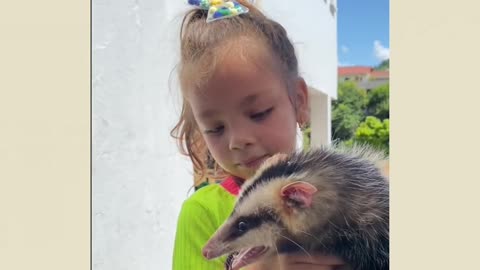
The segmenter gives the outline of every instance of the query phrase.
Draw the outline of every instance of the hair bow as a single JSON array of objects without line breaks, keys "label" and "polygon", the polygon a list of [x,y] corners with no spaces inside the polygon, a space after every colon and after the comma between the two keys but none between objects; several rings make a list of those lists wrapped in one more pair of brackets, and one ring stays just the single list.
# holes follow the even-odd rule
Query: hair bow
[{"label": "hair bow", "polygon": [[246,13],[249,11],[248,8],[242,5],[235,1],[230,0],[188,0],[188,4],[196,6],[203,10],[208,10],[207,23],[213,21],[217,20],[231,17]]}]

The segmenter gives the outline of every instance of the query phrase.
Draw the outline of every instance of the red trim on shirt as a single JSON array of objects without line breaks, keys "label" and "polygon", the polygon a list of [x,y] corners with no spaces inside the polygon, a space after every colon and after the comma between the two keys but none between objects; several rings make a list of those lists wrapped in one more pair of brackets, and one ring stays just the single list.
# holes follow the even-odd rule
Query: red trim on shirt
[{"label": "red trim on shirt", "polygon": [[230,193],[235,196],[236,196],[239,194],[240,188],[239,184],[237,182],[234,177],[230,176],[221,183],[220,185]]}]

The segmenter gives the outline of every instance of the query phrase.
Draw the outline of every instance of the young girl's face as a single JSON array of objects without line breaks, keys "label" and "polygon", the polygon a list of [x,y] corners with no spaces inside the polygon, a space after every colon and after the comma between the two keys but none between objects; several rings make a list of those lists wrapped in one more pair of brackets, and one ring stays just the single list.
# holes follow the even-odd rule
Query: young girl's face
[{"label": "young girl's face", "polygon": [[[297,101],[297,111],[294,107],[288,93],[286,84],[280,73],[271,68],[264,68],[233,57],[221,62],[213,75],[203,87],[189,96],[189,100],[195,119],[212,156],[221,167],[232,175],[245,179],[252,176],[255,171],[265,159],[277,153],[290,153],[295,150],[296,144],[297,121],[306,120],[307,104],[307,89],[303,79],[296,83],[293,93]],[[269,65],[260,65],[264,67]]]}]

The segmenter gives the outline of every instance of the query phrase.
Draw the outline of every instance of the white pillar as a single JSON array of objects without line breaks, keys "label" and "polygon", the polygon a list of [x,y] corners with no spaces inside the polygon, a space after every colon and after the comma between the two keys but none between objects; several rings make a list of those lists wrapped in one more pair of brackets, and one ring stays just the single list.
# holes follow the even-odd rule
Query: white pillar
[{"label": "white pillar", "polygon": [[331,99],[328,95],[321,92],[313,88],[309,88],[310,98],[310,107],[311,113],[310,117],[311,123],[311,146],[319,146],[329,144],[331,143]]}]

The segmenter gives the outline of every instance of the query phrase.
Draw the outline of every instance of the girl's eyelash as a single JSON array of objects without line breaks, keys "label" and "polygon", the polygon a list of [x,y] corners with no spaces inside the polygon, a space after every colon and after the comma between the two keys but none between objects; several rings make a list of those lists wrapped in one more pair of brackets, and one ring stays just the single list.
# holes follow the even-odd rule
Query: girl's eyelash
[{"label": "girl's eyelash", "polygon": [[[270,108],[264,111],[257,113],[251,115],[250,117],[255,120],[257,121],[261,121],[262,120],[270,114],[274,108],[272,107],[270,107]],[[208,129],[203,132],[206,134],[213,135],[217,135],[221,133],[223,131],[224,127],[225,126],[219,126],[212,129]]]},{"label": "girl's eyelash", "polygon": [[220,133],[223,130],[223,126],[218,126],[220,127],[217,127],[213,129],[205,130],[204,133],[207,134],[214,134],[212,135]]},{"label": "girl's eyelash", "polygon": [[273,109],[273,107],[270,108],[264,111],[257,113],[256,113],[250,116],[256,120],[261,120],[269,114]]}]

